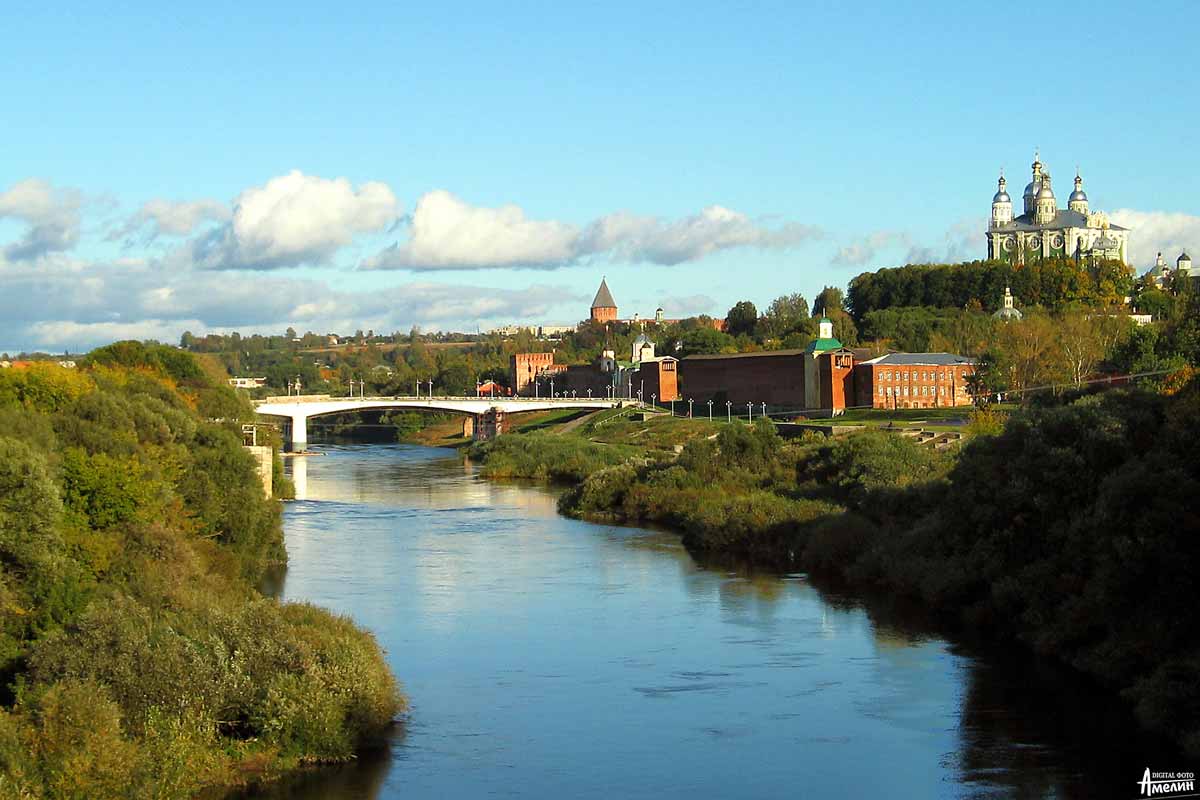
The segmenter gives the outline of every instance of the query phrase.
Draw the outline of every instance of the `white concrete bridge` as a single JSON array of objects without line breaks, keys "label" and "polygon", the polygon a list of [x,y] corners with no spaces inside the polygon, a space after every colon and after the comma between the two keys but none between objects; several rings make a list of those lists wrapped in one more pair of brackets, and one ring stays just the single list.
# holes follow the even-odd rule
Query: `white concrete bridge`
[{"label": "white concrete bridge", "polygon": [[473,416],[476,420],[491,409],[506,413],[515,413],[564,409],[590,409],[597,410],[616,407],[636,401],[602,398],[447,397],[334,397],[327,395],[293,395],[269,397],[254,403],[257,414],[290,419],[291,423],[291,442],[293,450],[303,450],[307,443],[307,420],[313,417],[352,411],[406,409],[450,412]]}]

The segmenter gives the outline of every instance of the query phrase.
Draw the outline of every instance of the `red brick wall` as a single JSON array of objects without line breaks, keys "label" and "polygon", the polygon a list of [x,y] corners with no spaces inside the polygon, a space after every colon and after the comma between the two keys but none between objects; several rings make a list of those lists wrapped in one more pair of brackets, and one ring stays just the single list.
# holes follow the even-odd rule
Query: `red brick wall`
[{"label": "red brick wall", "polygon": [[595,307],[590,309],[590,320],[598,322],[608,322],[615,321],[617,317],[617,307]]},{"label": "red brick wall", "polygon": [[802,407],[804,402],[804,360],[807,356],[802,353],[781,354],[775,353],[764,353],[725,358],[707,359],[684,358],[679,362],[678,387],[683,398],[695,398],[699,403],[711,398],[719,405],[728,400],[743,406],[748,403]]}]

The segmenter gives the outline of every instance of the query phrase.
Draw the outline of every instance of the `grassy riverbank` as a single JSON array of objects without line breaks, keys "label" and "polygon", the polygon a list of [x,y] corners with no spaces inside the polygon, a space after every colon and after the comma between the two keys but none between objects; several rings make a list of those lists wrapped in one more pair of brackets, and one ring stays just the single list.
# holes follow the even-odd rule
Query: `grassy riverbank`
[{"label": "grassy riverbank", "polygon": [[125,342],[94,352],[79,370],[47,365],[0,371],[0,798],[179,798],[272,777],[303,764],[344,760],[378,741],[405,703],[374,639],[347,620],[307,604],[282,604],[258,595],[253,587],[266,569],[285,560],[278,501],[264,496],[252,460],[242,447],[236,422],[254,415],[232,390],[208,377],[191,356],[166,347]]},{"label": "grassy riverbank", "polygon": [[[1074,667],[1126,699],[1146,728],[1175,739],[1190,753],[1200,754],[1200,621],[1193,608],[1200,571],[1200,524],[1194,500],[1200,490],[1200,462],[1194,431],[1200,423],[1200,388],[1194,385],[1171,397],[1135,390],[1114,391],[1015,412],[995,434],[977,436],[959,451],[938,452],[886,431],[870,430],[831,440],[810,436],[784,443],[769,426],[713,425],[705,436],[671,421],[613,424],[559,439],[552,448],[539,438],[516,436],[475,452],[489,470],[494,457],[503,474],[572,482],[559,507],[566,513],[596,519],[664,524],[680,531],[693,551],[739,557],[783,570],[802,569],[827,575],[863,591],[913,599],[943,620],[994,641],[1017,642]],[[616,455],[605,442],[633,437],[655,444]]]}]

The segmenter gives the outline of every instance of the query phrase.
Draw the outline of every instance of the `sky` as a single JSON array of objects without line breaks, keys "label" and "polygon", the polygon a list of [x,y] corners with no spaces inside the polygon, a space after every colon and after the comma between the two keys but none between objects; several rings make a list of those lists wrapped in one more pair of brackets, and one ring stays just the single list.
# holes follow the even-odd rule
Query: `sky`
[{"label": "sky", "polygon": [[1092,206],[1132,229],[1132,261],[1143,272],[1158,252],[1200,251],[1200,202],[1197,197],[1200,77],[1186,33],[1200,24],[1200,3],[1049,4],[1026,11],[963,3],[559,3],[449,4],[260,2],[52,4],[8,0],[4,17],[6,65],[0,79],[0,350],[80,351],[124,337],[177,342],[181,333],[315,331],[482,330],[509,323],[571,324],[583,318],[604,275],[623,316],[723,314],[742,298],[764,307],[778,295],[844,285],[860,272],[914,261],[982,259],[987,215],[1001,168],[1018,203],[1036,148],[1051,174],[1062,207],[1078,165]]}]

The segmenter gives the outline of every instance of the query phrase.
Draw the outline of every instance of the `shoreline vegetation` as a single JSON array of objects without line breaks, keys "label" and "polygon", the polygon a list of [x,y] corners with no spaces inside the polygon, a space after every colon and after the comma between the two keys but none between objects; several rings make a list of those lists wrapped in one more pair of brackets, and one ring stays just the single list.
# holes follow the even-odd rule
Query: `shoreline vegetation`
[{"label": "shoreline vegetation", "polygon": [[1008,413],[980,410],[966,426],[968,441],[959,449],[938,451],[886,430],[871,428],[831,439],[813,433],[783,441],[771,425],[667,419],[593,421],[569,433],[536,432],[504,436],[466,451],[487,478],[534,478],[568,485],[558,504],[563,514],[592,521],[663,526],[681,533],[685,546],[700,558],[730,559],[781,572],[805,571],[865,598],[884,597],[920,608],[941,626],[1004,648],[1014,645],[1077,671],[1106,691],[1119,696],[1148,734],[1173,741],[1190,757],[1200,753],[1200,619],[1193,609],[1200,581],[1200,449],[1194,432],[1200,427],[1200,380],[1168,394],[1135,387],[1048,399]]},{"label": "shoreline vegetation", "polygon": [[[406,702],[374,638],[347,619],[308,604],[276,602],[253,589],[267,569],[286,563],[278,499],[265,497],[252,460],[242,446],[237,422],[255,420],[249,404],[187,354],[160,345],[122,342],[92,352],[77,370],[46,363],[0,372],[0,798],[185,798],[265,782],[311,764],[352,760],[357,752],[380,744]],[[280,497],[287,493],[286,481],[275,482]]]}]

